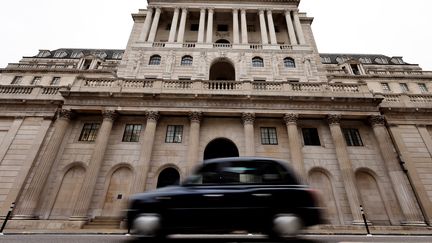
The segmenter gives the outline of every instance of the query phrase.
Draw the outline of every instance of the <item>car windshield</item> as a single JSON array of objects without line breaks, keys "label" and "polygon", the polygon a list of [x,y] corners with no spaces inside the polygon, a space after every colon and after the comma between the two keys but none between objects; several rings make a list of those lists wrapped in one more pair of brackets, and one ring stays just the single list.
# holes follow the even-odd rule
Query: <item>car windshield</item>
[{"label": "car windshield", "polygon": [[233,162],[213,163],[205,165],[186,183],[189,184],[230,184],[297,184],[292,176],[286,169],[277,163],[269,161],[238,161]]}]

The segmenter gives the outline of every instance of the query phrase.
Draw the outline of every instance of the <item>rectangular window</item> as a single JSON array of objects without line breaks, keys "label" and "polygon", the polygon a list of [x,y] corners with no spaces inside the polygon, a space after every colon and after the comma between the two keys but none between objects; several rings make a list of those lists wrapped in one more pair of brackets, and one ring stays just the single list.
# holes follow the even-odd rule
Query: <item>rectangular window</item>
[{"label": "rectangular window", "polygon": [[390,92],[390,90],[391,92],[390,87],[388,83],[381,83],[383,91],[386,92]]},{"label": "rectangular window", "polygon": [[54,77],[51,82],[51,85],[59,85],[60,83],[60,77]]},{"label": "rectangular window", "polygon": [[217,26],[217,31],[226,32],[228,31],[228,25],[224,24],[220,24],[218,25]]},{"label": "rectangular window", "polygon": [[319,137],[318,130],[317,128],[302,128],[302,132],[305,146],[321,146]]},{"label": "rectangular window", "polygon": [[79,138],[79,141],[92,142],[96,140],[97,135],[100,125],[99,123],[85,123],[82,130],[81,134]]},{"label": "rectangular window", "polygon": [[35,76],[31,82],[31,85],[36,85],[40,84],[41,78],[40,76],[36,76],[36,78]]},{"label": "rectangular window", "polygon": [[192,31],[198,31],[199,29],[199,24],[191,24],[190,29]]},{"label": "rectangular window", "polygon": [[11,83],[12,84],[14,85],[19,84],[22,82],[23,78],[22,76],[15,76]]},{"label": "rectangular window", "polygon": [[354,75],[360,75],[360,70],[358,66],[359,65],[353,64],[351,64],[351,68],[352,70]]},{"label": "rectangular window", "polygon": [[343,133],[344,135],[346,140],[347,146],[364,146],[358,129],[346,128],[343,129]]},{"label": "rectangular window", "polygon": [[125,129],[122,141],[125,142],[139,142],[139,139],[142,128],[142,125],[136,124],[127,124],[125,127]]},{"label": "rectangular window", "polygon": [[165,143],[181,143],[182,141],[183,126],[181,125],[168,125],[167,130]]},{"label": "rectangular window", "polygon": [[276,128],[272,127],[265,127],[261,128],[261,141],[263,145],[276,145],[278,144]]},{"label": "rectangular window", "polygon": [[420,89],[421,92],[423,93],[427,93],[428,92],[428,88],[427,88],[426,84],[422,83],[418,83],[418,85]]},{"label": "rectangular window", "polygon": [[402,92],[408,92],[409,90],[408,85],[405,83],[400,83],[400,85]]}]

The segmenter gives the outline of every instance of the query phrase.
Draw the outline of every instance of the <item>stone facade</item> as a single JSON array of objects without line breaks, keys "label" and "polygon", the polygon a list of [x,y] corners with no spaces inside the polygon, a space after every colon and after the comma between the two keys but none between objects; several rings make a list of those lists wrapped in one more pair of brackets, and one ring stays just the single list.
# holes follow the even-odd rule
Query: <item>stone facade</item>
[{"label": "stone facade", "polygon": [[93,219],[104,217],[121,218],[129,195],[183,179],[204,159],[220,155],[233,156],[263,156],[283,159],[295,169],[302,179],[321,191],[321,201],[328,224],[342,226],[362,223],[359,205],[363,205],[370,224],[389,226],[408,225],[422,227],[430,224],[432,217],[432,94],[432,72],[423,71],[419,66],[405,63],[402,58],[377,55],[323,54],[318,52],[311,28],[312,18],[298,11],[299,0],[271,1],[190,1],[150,0],[148,8],[133,14],[134,24],[126,50],[59,49],[54,51],[41,50],[37,56],[27,57],[0,70],[0,215],[5,215],[12,202],[17,202],[9,228],[80,228]]}]

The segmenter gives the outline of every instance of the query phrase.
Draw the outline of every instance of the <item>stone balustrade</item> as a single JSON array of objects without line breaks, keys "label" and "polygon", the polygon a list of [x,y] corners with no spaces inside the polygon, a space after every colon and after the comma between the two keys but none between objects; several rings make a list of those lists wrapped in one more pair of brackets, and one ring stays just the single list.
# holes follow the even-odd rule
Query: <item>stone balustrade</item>
[{"label": "stone balustrade", "polygon": [[0,98],[9,99],[18,99],[47,100],[45,99],[54,100],[61,100],[62,98],[60,94],[60,89],[66,87],[60,86],[33,86],[11,85],[0,85]]},{"label": "stone balustrade", "polygon": [[383,94],[384,99],[382,104],[381,105],[381,106],[386,107],[397,107],[418,108],[432,108],[432,95],[430,94]]}]

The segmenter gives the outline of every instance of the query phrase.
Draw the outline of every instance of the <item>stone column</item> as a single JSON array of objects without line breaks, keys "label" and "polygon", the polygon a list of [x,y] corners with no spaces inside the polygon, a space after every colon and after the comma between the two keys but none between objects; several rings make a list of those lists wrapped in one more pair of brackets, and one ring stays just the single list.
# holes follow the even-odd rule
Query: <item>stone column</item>
[{"label": "stone column", "polygon": [[59,111],[59,116],[54,125],[54,131],[51,138],[48,143],[46,150],[42,156],[41,155],[40,164],[35,169],[34,175],[25,194],[20,198],[18,206],[15,211],[15,215],[20,218],[35,218],[35,211],[38,205],[39,198],[44,188],[53,164],[57,155],[65,134],[69,126],[70,122],[73,117],[73,111],[63,109]]},{"label": "stone column", "polygon": [[240,43],[239,38],[239,22],[238,13],[238,9],[233,9],[233,38],[234,44],[238,44]]},{"label": "stone column", "polygon": [[261,33],[261,38],[263,46],[268,44],[268,39],[266,25],[264,14],[264,10],[259,10],[260,29]]},{"label": "stone column", "polygon": [[175,42],[175,39],[177,28],[179,13],[179,8],[175,8],[171,25],[169,36],[168,42],[171,43]]},{"label": "stone column", "polygon": [[188,161],[187,174],[190,175],[197,164],[199,160],[198,161],[199,153],[199,143],[200,129],[200,125],[202,118],[202,113],[200,112],[192,112],[189,114],[190,124],[189,138],[188,153],[188,157],[187,155]]},{"label": "stone column", "polygon": [[148,39],[148,42],[154,42],[156,35],[159,23],[160,16],[161,12],[161,10],[160,8],[156,8],[156,10],[151,27]]},{"label": "stone column", "polygon": [[246,11],[247,10],[243,9],[241,11],[241,28],[242,40],[242,44],[248,44],[248,37],[247,24]]},{"label": "stone column", "polygon": [[213,43],[213,20],[214,10],[210,8],[209,10],[208,8],[208,14],[207,31],[207,35],[206,42],[210,44],[211,43]]},{"label": "stone column", "polygon": [[142,143],[140,151],[140,157],[136,169],[137,175],[136,173],[135,179],[132,190],[132,193],[144,192],[146,188],[146,183],[148,175],[149,170],[151,165],[151,159],[156,130],[157,124],[158,118],[159,120],[159,115],[157,111],[148,111],[147,114],[147,121],[145,129]]},{"label": "stone column", "polygon": [[143,25],[143,27],[139,38],[139,42],[146,42],[150,26],[150,25],[152,21],[152,17],[154,10],[154,9],[149,7],[147,11],[147,13],[145,21]]},{"label": "stone column", "polygon": [[242,119],[244,127],[245,139],[245,156],[255,156],[255,151],[254,132],[254,128],[255,114],[251,113],[243,113],[242,115]]},{"label": "stone column", "polygon": [[272,11],[271,10],[267,10],[267,15],[268,27],[270,35],[271,44],[274,45],[278,44],[277,43],[277,39],[275,30],[274,23],[272,15]]},{"label": "stone column", "polygon": [[374,133],[378,143],[382,157],[386,166],[387,171],[394,190],[406,219],[406,221],[402,223],[405,225],[426,225],[419,217],[418,212],[416,207],[416,203],[409,187],[407,183],[403,183],[407,180],[401,168],[397,155],[395,152],[391,139],[385,126],[385,117],[381,115],[372,116],[368,119],[373,128]]},{"label": "stone column", "polygon": [[285,114],[284,118],[286,125],[288,134],[290,154],[291,156],[291,160],[294,168],[299,175],[305,180],[307,179],[306,171],[304,165],[303,155],[302,150],[301,138],[300,138],[297,124],[298,118],[298,114]]},{"label": "stone column", "polygon": [[293,11],[293,15],[294,23],[297,34],[297,35],[300,45],[305,45],[306,43],[302,27],[301,23],[299,18],[298,11]]},{"label": "stone column", "polygon": [[202,8],[200,11],[200,19],[199,24],[198,41],[196,42],[200,43],[203,43],[204,41],[204,35],[205,23],[206,9]]},{"label": "stone column", "polygon": [[101,168],[108,143],[113,124],[118,115],[117,115],[116,111],[110,110],[104,110],[102,113],[103,117],[103,121],[100,128],[96,139],[94,148],[85,176],[74,210],[73,214],[70,218],[70,220],[85,221],[88,217],[87,213],[90,205],[98,177],[99,172]]},{"label": "stone column", "polygon": [[178,35],[177,40],[178,43],[182,43],[184,42],[184,38],[186,22],[187,14],[188,11],[185,7],[184,9],[183,7],[182,12],[180,23],[179,31]]},{"label": "stone column", "polygon": [[390,124],[389,128],[391,135],[400,154],[403,165],[406,170],[406,174],[408,178],[412,184],[412,188],[415,195],[411,194],[412,197],[417,196],[420,208],[426,221],[429,226],[432,222],[432,203],[421,178],[418,172],[415,162],[407,148],[403,139],[398,125],[394,124]]},{"label": "stone column", "polygon": [[285,13],[285,17],[286,19],[288,32],[291,45],[298,45],[295,32],[293,23],[291,17],[291,12],[290,10],[286,10]]},{"label": "stone column", "polygon": [[353,218],[353,224],[362,224],[363,221],[359,207],[360,203],[355,181],[355,177],[351,162],[349,156],[345,140],[340,125],[341,115],[329,115],[327,119],[330,127],[331,135],[333,139],[334,144],[343,182],[346,191],[349,204]]}]

